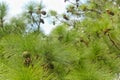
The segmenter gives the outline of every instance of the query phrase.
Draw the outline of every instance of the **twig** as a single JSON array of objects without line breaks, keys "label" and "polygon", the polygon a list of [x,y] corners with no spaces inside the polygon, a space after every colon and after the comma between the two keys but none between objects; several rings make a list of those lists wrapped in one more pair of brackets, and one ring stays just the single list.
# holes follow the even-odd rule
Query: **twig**
[{"label": "twig", "polygon": [[110,40],[116,48],[120,50],[120,49],[115,42],[111,37],[109,33],[108,36]]}]

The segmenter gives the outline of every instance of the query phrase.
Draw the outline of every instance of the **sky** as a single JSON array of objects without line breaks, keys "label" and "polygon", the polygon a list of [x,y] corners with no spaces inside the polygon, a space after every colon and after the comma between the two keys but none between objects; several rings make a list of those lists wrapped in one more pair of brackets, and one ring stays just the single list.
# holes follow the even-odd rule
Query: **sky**
[{"label": "sky", "polygon": [[[13,16],[22,12],[22,9],[26,6],[24,5],[31,1],[32,0],[0,0],[0,2],[6,2],[9,6],[9,13],[12,17]],[[42,0],[43,3],[44,4],[46,9],[51,9],[55,10],[59,13],[63,12],[65,9],[65,5],[64,0],[59,0],[59,3],[58,0]],[[34,0],[32,1],[40,2],[41,0]]]},{"label": "sky", "polygon": [[[7,19],[9,19],[14,16],[16,16],[21,13],[22,13],[22,11],[25,7],[26,4],[32,0],[0,0],[0,2],[6,2],[8,5],[9,11],[8,9],[8,14]],[[42,1],[45,6],[45,8],[48,10],[52,10],[50,9],[57,11],[59,13],[63,13],[65,10],[65,5],[64,0],[42,0]],[[54,27],[55,26],[48,24],[50,23],[45,23],[47,24],[43,25],[42,29],[44,30],[46,34],[50,33],[50,32]],[[36,1],[40,2],[41,0],[34,0],[32,1]]]},{"label": "sky", "polygon": [[[26,4],[32,0],[0,0],[0,2],[6,2],[7,3],[9,8],[8,13],[7,19],[8,18],[9,19],[14,16],[16,16],[21,13],[22,13],[22,11],[25,7]],[[43,4],[46,6],[44,7],[48,10],[52,10],[50,9],[57,11],[57,13],[63,13],[65,11],[66,3],[65,4],[64,0],[42,0]],[[50,31],[56,26],[51,25],[48,23],[44,24],[45,25],[41,28],[45,31],[46,34],[50,33]],[[36,1],[40,2],[41,0],[34,0],[32,1]]]}]

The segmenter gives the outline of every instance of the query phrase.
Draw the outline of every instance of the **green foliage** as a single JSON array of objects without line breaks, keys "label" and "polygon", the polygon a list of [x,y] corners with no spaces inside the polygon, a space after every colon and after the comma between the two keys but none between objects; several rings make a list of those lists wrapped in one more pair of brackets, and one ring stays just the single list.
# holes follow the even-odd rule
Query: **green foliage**
[{"label": "green foliage", "polygon": [[1,4],[0,2],[0,18],[2,18],[6,16],[8,7],[6,3],[2,2]]},{"label": "green foliage", "polygon": [[0,2],[0,28],[1,26],[3,29],[4,24],[3,26],[4,20],[4,19],[7,14],[8,7],[6,3],[2,2],[1,4]]},{"label": "green foliage", "polygon": [[51,16],[56,16],[57,14],[57,12],[53,10],[50,10],[49,12]]},{"label": "green foliage", "polygon": [[[38,5],[37,4],[38,8],[37,10],[35,9],[36,3],[30,3],[26,8],[30,11],[21,17],[12,18],[9,23],[4,24],[4,25],[3,29],[1,26],[0,31],[0,80],[56,80],[114,80],[115,76],[115,74],[119,74],[120,72],[120,67],[119,69],[120,63],[119,64],[120,58],[120,53],[119,55],[120,46],[120,36],[119,11],[118,4],[114,5],[113,2],[106,0],[96,1],[98,0],[91,0],[87,3],[81,5],[79,0],[74,1],[70,0],[69,0],[70,4],[71,5],[66,8],[66,12],[60,15],[58,15],[56,11],[53,10],[49,11],[50,15],[50,16],[54,17],[54,21],[59,22],[57,26],[52,30],[52,32],[48,35],[43,34],[41,31],[39,32],[35,30],[26,32],[28,30],[28,26],[26,25],[30,25],[33,24],[32,28],[36,27],[40,27],[39,21],[35,21],[44,17],[46,13],[43,9],[43,8],[42,4]],[[69,15],[69,19],[67,19],[68,17]],[[40,11],[40,13],[37,12]],[[40,18],[37,17],[39,16]],[[82,16],[83,18],[80,17]],[[39,25],[34,25],[37,24]],[[26,57],[24,56],[27,55]]]}]

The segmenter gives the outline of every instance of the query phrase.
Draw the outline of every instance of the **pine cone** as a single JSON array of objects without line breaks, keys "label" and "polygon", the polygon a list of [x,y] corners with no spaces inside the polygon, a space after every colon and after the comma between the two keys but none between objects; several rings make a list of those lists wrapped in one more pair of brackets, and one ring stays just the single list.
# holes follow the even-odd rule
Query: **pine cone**
[{"label": "pine cone", "polygon": [[69,18],[65,15],[63,15],[63,17],[65,20],[69,20]]},{"label": "pine cone", "polygon": [[105,11],[110,15],[114,16],[114,13],[108,9]]},{"label": "pine cone", "polygon": [[40,21],[43,25],[44,24],[44,20],[42,19],[40,19]]},{"label": "pine cone", "polygon": [[46,15],[46,11],[41,11],[41,14]]},{"label": "pine cone", "polygon": [[29,52],[28,51],[24,51],[22,54],[24,58],[30,58],[31,56]]},{"label": "pine cone", "polygon": [[24,64],[25,66],[29,66],[32,62],[31,58],[25,58]]}]

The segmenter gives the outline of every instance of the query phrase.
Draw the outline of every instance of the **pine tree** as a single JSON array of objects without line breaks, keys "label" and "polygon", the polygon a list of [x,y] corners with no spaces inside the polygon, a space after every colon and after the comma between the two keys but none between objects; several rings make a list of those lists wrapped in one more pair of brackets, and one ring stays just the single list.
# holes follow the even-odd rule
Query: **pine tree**
[{"label": "pine tree", "polygon": [[[86,3],[83,3],[79,0],[64,0],[65,3],[69,2],[69,4],[66,8],[66,12],[62,14],[57,14],[57,12],[51,9],[48,14],[50,19],[51,17],[51,22],[56,26],[49,35],[45,35],[44,33],[40,34],[36,34],[36,32],[34,32],[34,27],[37,27],[37,31],[41,30],[41,23],[44,23],[44,16],[46,16],[46,11],[43,10],[43,6],[39,5],[38,9],[34,8],[36,3],[30,3],[27,8],[28,12],[23,15],[22,13],[21,17],[12,18],[8,23],[4,24],[4,30],[1,37],[0,38],[0,80],[8,80],[6,79],[13,80],[113,80],[117,77],[119,77],[120,70],[119,69],[120,64],[119,63],[120,58],[119,53],[120,46],[119,41],[120,43],[119,34],[119,25],[120,27],[119,20],[119,0],[99,0],[101,1],[95,0],[87,0]],[[33,29],[26,34],[25,33],[27,29],[27,25],[31,25]],[[27,23],[24,22],[27,21]]]}]

